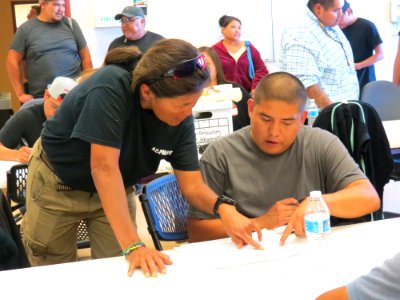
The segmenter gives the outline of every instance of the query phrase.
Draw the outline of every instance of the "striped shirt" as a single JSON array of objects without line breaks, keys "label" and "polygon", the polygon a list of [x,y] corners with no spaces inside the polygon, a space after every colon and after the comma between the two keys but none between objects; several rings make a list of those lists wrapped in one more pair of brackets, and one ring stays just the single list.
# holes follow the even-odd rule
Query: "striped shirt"
[{"label": "striped shirt", "polygon": [[338,26],[330,27],[322,25],[313,13],[307,8],[305,19],[302,24],[287,28],[283,34],[281,44],[281,56],[279,62],[279,68],[296,76],[302,81],[306,88],[319,83],[320,86],[333,102],[352,100],[359,100],[359,86],[357,76],[354,67],[354,60],[350,44]]}]

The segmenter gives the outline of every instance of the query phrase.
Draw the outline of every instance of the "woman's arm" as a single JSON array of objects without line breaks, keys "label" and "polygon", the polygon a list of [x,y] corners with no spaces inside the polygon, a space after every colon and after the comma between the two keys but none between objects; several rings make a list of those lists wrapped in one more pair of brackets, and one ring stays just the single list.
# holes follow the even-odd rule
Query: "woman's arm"
[{"label": "woman's arm", "polygon": [[[137,230],[130,217],[127,199],[121,173],[119,169],[119,158],[120,150],[115,148],[96,144],[91,144],[91,160],[90,160],[92,176],[102,204],[103,208],[115,235],[121,247],[121,251],[133,244],[140,241]],[[141,268],[146,277],[157,275],[158,269],[162,273],[166,273],[165,264],[172,264],[168,256],[160,252],[145,247],[141,247],[134,251],[134,255],[131,254],[127,256],[130,266],[127,274],[131,276],[136,268]]]}]

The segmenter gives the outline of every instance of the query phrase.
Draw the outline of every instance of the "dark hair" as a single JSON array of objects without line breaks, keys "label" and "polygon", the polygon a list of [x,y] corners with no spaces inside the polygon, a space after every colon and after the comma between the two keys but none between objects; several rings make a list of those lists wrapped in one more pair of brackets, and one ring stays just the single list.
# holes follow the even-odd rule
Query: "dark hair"
[{"label": "dark hair", "polygon": [[216,71],[216,76],[217,84],[225,84],[230,82],[225,78],[223,68],[221,62],[217,53],[213,48],[207,46],[203,46],[199,48],[199,51],[202,52],[206,53],[211,59],[215,67]]},{"label": "dark hair", "polygon": [[40,5],[33,5],[32,4],[31,9],[34,9],[35,10],[37,15],[40,15],[41,9]]},{"label": "dark hair", "polygon": [[258,104],[264,101],[282,101],[288,103],[299,103],[302,112],[304,110],[307,97],[306,90],[304,86],[300,80],[292,74],[285,72],[276,72],[265,76],[258,84],[255,90],[254,104]]},{"label": "dark hair", "polygon": [[153,45],[143,56],[137,64],[133,72],[132,86],[133,90],[137,91],[143,83],[148,84],[153,93],[158,97],[168,97],[172,98],[191,93],[202,91],[209,79],[209,71],[207,67],[203,70],[197,68],[191,76],[181,77],[176,79],[172,77],[163,77],[159,80],[149,83],[153,80],[186,60],[192,59],[198,56],[199,52],[193,45],[186,41],[178,39],[164,39]]},{"label": "dark hair", "polygon": [[323,9],[327,9],[333,6],[333,4],[334,0],[309,0],[307,4],[308,8],[311,10],[313,10],[316,4],[320,4],[325,8]]},{"label": "dark hair", "polygon": [[107,52],[103,65],[107,65],[112,64],[118,65],[130,72],[136,67],[136,65],[141,58],[142,54],[139,49],[135,46],[128,46],[126,47],[120,47],[114,48]]},{"label": "dark hair", "polygon": [[219,22],[219,26],[223,28],[224,27],[228,26],[232,21],[236,21],[240,23],[241,24],[242,24],[240,20],[237,18],[233,16],[222,15],[224,16],[220,17]]}]

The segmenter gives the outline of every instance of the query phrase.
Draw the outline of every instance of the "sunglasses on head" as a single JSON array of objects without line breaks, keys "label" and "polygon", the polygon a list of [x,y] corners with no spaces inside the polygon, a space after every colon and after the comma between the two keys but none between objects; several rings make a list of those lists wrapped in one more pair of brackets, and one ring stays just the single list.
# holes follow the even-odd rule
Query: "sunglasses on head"
[{"label": "sunglasses on head", "polygon": [[204,54],[201,54],[195,58],[183,61],[175,67],[170,69],[163,74],[155,78],[148,81],[146,82],[149,84],[153,84],[153,83],[162,79],[166,77],[171,77],[175,80],[176,80],[183,77],[187,77],[193,75],[196,70],[196,69],[203,70],[207,67],[206,66]]}]

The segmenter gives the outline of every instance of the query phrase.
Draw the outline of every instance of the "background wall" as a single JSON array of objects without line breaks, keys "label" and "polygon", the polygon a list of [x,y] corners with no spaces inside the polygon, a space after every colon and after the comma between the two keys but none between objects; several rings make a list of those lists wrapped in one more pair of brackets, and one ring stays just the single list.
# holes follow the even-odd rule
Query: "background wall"
[{"label": "background wall", "polygon": [[[159,0],[147,0],[148,8],[147,29],[160,33],[167,37],[183,37],[197,46],[212,44],[220,39],[218,23],[219,16],[226,13],[239,17],[243,23],[243,38],[251,40],[262,52],[264,60],[278,57],[280,40],[284,28],[299,19],[301,15],[307,0],[249,0],[245,2],[236,0],[228,1],[217,1],[205,0],[201,1],[189,0],[175,0],[171,1]],[[70,0],[71,6],[71,15],[78,21],[82,28],[89,45],[95,67],[100,66],[103,60],[110,42],[116,37],[121,35],[120,27],[95,28],[95,16],[96,6],[112,3],[110,10],[110,16],[121,11],[126,0]],[[382,37],[385,58],[376,64],[377,79],[392,80],[393,61],[397,50],[398,36],[397,38],[398,26],[390,23],[390,0],[375,1],[371,0],[350,0],[350,4],[357,16],[367,18],[375,23]],[[13,33],[11,6],[11,0],[0,0],[0,24],[1,28],[0,43],[0,92],[12,91],[5,68],[5,59]],[[268,61],[266,63],[271,72],[276,70],[276,63]],[[15,110],[19,106],[13,93],[13,106]],[[272,17],[268,14],[272,9]]]},{"label": "background wall", "polygon": [[[285,27],[298,21],[308,0],[271,0],[267,1],[251,0],[247,1],[245,7],[235,1],[228,4],[222,1],[213,1],[211,5],[206,1],[199,1],[199,5],[195,10],[187,5],[178,6],[179,4],[191,2],[195,0],[175,0],[171,1],[159,0],[148,0],[148,10],[147,29],[160,33],[167,37],[184,37],[195,45],[211,45],[221,38],[217,21],[222,12],[234,15],[240,18],[243,24],[243,39],[249,39],[260,49],[270,71],[275,71],[277,67],[275,61],[269,61],[272,57],[276,61],[280,53],[280,41],[282,33]],[[377,79],[392,80],[393,64],[397,49],[399,25],[390,23],[390,0],[383,0],[378,2],[373,0],[351,0],[350,3],[355,15],[371,20],[377,26],[383,41],[384,59],[376,64]],[[119,28],[101,28],[95,29],[93,22],[87,22],[91,19],[85,13],[92,11],[91,7],[96,0],[87,0],[83,5],[81,0],[71,0],[72,15],[79,20],[80,24],[84,27],[85,35],[88,40],[93,57],[93,61],[96,66],[100,66],[110,41],[121,33]],[[268,13],[271,8],[272,16]],[[265,45],[266,42],[273,45]],[[118,13],[118,8],[114,8]]]}]

